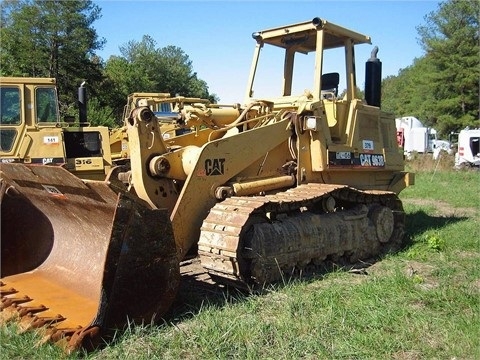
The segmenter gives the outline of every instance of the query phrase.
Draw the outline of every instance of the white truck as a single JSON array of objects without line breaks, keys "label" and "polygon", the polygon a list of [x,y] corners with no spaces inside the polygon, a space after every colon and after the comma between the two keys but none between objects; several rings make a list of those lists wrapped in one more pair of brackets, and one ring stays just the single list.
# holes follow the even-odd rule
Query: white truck
[{"label": "white truck", "polygon": [[476,129],[469,129],[468,127],[458,132],[458,149],[455,155],[455,168],[474,167],[480,167],[480,128]]},{"label": "white truck", "polygon": [[444,150],[450,153],[450,142],[437,139],[437,131],[434,129],[429,127],[425,127],[421,121],[415,117],[411,116],[396,118],[397,140],[399,146],[403,147],[405,155],[409,155],[414,152],[421,153],[433,153],[437,150]]}]

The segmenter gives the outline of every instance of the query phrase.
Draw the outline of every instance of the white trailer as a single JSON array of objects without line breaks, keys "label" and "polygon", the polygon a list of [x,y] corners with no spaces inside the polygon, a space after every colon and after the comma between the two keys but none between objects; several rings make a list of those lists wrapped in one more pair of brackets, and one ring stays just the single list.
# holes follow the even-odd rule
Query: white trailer
[{"label": "white trailer", "polygon": [[480,129],[471,129],[467,128],[460,131],[458,135],[458,150],[455,156],[455,167],[460,168],[469,166],[470,167],[480,167]]},{"label": "white trailer", "polygon": [[415,117],[411,116],[408,116],[396,119],[397,139],[399,146],[403,147],[405,155],[409,155],[413,152],[422,153],[431,153],[439,147],[443,150],[448,151],[450,150],[450,143],[447,141],[437,139],[437,132],[434,128],[425,127],[422,122]]}]

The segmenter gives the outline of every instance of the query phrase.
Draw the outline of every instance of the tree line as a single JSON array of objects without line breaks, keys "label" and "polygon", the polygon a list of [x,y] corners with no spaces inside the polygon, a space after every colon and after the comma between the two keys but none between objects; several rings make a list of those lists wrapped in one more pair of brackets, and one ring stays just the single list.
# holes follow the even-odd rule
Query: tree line
[{"label": "tree line", "polygon": [[400,70],[398,75],[388,77],[382,81],[382,105],[385,110],[393,112],[398,116],[414,116],[420,119],[427,125],[435,128],[442,136],[446,137],[452,132],[456,132],[468,126],[476,128],[480,127],[479,85],[480,77],[480,52],[479,33],[480,3],[476,0],[449,0],[439,4],[438,10],[425,16],[425,24],[417,26],[419,41],[425,52],[425,56],[415,59],[411,66]]},{"label": "tree line", "polygon": [[[104,47],[106,40],[100,37],[94,27],[94,22],[101,17],[101,8],[90,0],[4,0],[1,5],[0,32],[0,72],[2,76],[56,77],[62,115],[76,115],[76,88],[85,80],[89,89],[89,111],[91,123],[112,126],[120,125],[123,108],[128,94],[134,92],[164,92],[190,97],[206,98],[214,102],[218,96],[210,93],[206,82],[198,77],[188,56],[181,48],[171,45],[160,48],[152,37],[145,35],[140,41],[132,40],[120,47],[120,56],[111,56],[106,62],[95,53]],[[399,116],[414,116],[420,119],[427,125],[435,127],[443,136],[466,127],[480,127],[479,116],[479,93],[480,63],[479,26],[480,4],[477,0],[448,0],[439,4],[437,10],[425,16],[425,24],[417,26],[417,30],[425,55],[414,60],[412,65],[399,71],[398,75],[385,78],[382,82],[382,108]]]},{"label": "tree line", "polygon": [[128,94],[134,92],[163,92],[190,97],[206,98],[212,101],[217,101],[216,95],[209,92],[206,82],[198,77],[188,56],[180,47],[172,46],[158,47],[154,39],[146,35],[139,41],[132,40],[120,48],[121,56],[112,56],[104,62],[96,53],[104,47],[106,40],[99,36],[92,24],[101,17],[101,8],[90,0],[5,0],[1,3],[0,34],[0,75],[7,76],[53,77],[57,79],[61,115],[77,115],[77,88],[85,80],[89,91],[88,111],[90,122],[95,125],[105,125],[114,127],[122,124],[122,113]]}]

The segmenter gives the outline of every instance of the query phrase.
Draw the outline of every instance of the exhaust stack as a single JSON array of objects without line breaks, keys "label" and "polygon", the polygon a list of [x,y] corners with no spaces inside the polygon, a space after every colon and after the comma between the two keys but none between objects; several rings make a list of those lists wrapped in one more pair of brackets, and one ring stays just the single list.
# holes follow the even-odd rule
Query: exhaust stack
[{"label": "exhaust stack", "polygon": [[80,125],[88,123],[87,122],[87,93],[85,85],[86,82],[84,80],[78,89],[78,101],[79,115],[79,119]]},{"label": "exhaust stack", "polygon": [[365,99],[368,105],[379,107],[381,106],[381,85],[382,69],[382,65],[381,61],[377,58],[378,48],[376,45],[372,51],[370,59],[366,62],[365,81]]}]

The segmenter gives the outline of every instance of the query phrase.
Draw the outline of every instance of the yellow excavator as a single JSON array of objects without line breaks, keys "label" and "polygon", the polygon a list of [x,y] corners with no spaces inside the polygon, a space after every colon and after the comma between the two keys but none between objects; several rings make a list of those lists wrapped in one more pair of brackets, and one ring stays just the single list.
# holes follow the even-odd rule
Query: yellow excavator
[{"label": "yellow excavator", "polygon": [[[152,109],[144,104],[132,107],[125,118],[131,168],[122,176],[129,181],[127,187],[116,186],[114,180],[85,182],[61,167],[27,164],[2,164],[0,180],[1,212],[1,274],[2,320],[16,319],[22,329],[42,328],[48,338],[68,350],[96,347],[129,322],[149,321],[166,313],[174,301],[181,280],[180,263],[194,248],[203,267],[215,281],[246,287],[261,286],[332,261],[352,263],[377,257],[402,245],[405,215],[398,193],[414,183],[414,175],[404,171],[404,158],[396,143],[395,116],[380,109],[381,64],[375,47],[365,66],[365,99],[357,98],[354,47],[372,43],[369,37],[318,18],[308,21],[253,33],[255,47],[244,105],[221,106],[202,103],[184,110],[183,120],[190,131],[174,137],[165,136]],[[264,65],[265,55],[276,54],[278,66],[269,61]],[[339,96],[339,84],[347,89]],[[279,71],[277,78],[271,74],[275,69]],[[301,74],[309,68],[308,78]]]},{"label": "yellow excavator", "polygon": [[100,126],[96,127],[89,124],[86,115],[86,88],[82,85],[79,89],[80,120],[76,123],[74,118],[69,117],[65,119],[60,118],[59,106],[55,78],[8,77],[1,77],[0,84],[0,163],[19,162],[29,164],[53,164],[63,166],[80,178],[96,180],[103,180],[112,167],[115,156],[110,152],[110,133],[107,127]]}]

